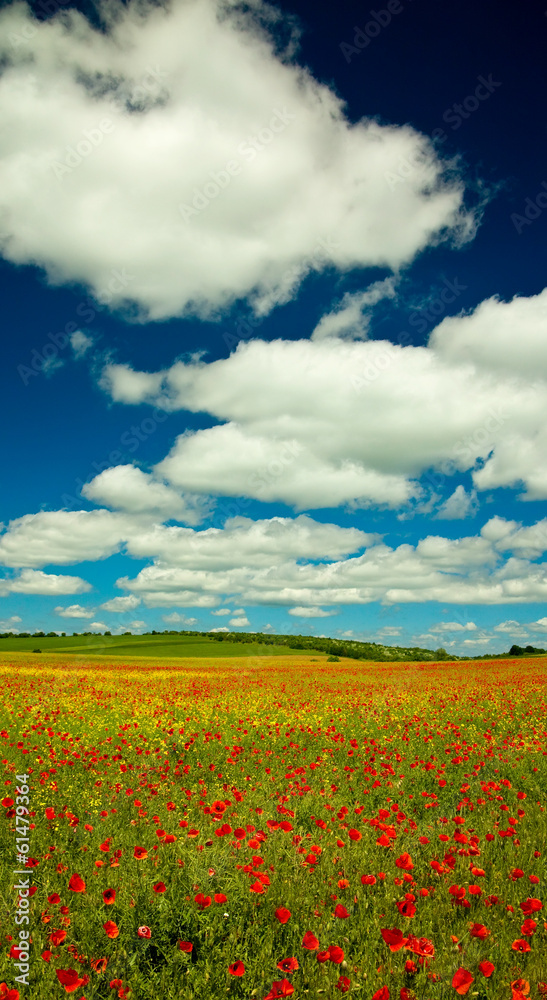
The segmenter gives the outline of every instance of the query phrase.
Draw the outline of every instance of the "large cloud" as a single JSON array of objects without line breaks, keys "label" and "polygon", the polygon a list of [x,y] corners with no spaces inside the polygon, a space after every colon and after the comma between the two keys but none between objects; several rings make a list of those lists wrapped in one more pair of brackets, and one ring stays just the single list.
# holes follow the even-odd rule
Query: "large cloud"
[{"label": "large cloud", "polygon": [[91,590],[91,585],[80,577],[64,575],[48,574],[42,571],[30,569],[25,569],[14,578],[0,578],[0,596],[6,596],[11,593],[41,595],[65,595],[85,592]]},{"label": "large cloud", "polygon": [[[547,371],[541,361],[547,339],[547,289],[541,295],[504,302],[492,299],[470,314],[453,318],[435,330],[427,347],[401,346],[375,341],[349,341],[332,335],[316,340],[242,342],[230,357],[212,362],[176,362],[170,369],[141,378],[139,394],[134,370],[123,364],[107,365],[101,383],[115,401],[129,403],[148,401],[167,410],[182,409],[211,414],[223,424],[178,437],[169,455],[157,466],[157,474],[179,489],[193,492],[253,497],[265,501],[281,501],[300,509],[335,506],[347,502],[400,506],[421,492],[416,480],[429,468],[442,469],[441,479],[455,470],[471,471],[476,489],[525,484],[527,499],[547,497],[546,445]],[[533,378],[526,363],[513,369],[507,329],[513,329],[515,342],[522,339],[527,357],[537,345],[539,360]],[[455,518],[475,506],[475,496],[459,487],[439,514]],[[501,330],[499,358],[496,352],[496,322]]]},{"label": "large cloud", "polygon": [[138,531],[143,521],[120,513],[103,510],[88,511],[52,511],[25,515],[11,522],[6,530],[0,537],[0,564],[12,567],[35,567],[47,565],[64,565],[89,560],[103,559],[117,552],[125,540]]},{"label": "large cloud", "polygon": [[[462,209],[462,186],[451,165],[442,165],[429,139],[407,126],[382,125],[372,118],[350,125],[339,97],[294,62],[289,50],[277,52],[263,25],[275,21],[274,11],[256,0],[244,7],[233,0],[176,0],[168,7],[157,5],[102,6],[108,29],[99,33],[74,9],[41,23],[33,19],[24,3],[14,3],[0,15],[0,119],[5,140],[0,166],[0,204],[3,254],[12,262],[40,264],[53,282],[82,282],[104,301],[118,306],[129,300],[154,319],[189,311],[209,316],[239,297],[250,296],[263,313],[288,297],[310,269],[333,265],[340,269],[374,266],[397,270],[426,246],[448,236],[462,240],[473,234],[474,222]],[[405,182],[392,189],[386,178],[406,161],[416,166]]]}]

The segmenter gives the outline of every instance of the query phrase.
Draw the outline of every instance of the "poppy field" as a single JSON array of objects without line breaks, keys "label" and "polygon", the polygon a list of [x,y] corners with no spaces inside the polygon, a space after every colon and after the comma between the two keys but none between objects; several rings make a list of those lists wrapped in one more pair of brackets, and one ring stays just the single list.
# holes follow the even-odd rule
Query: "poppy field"
[{"label": "poppy field", "polygon": [[0,1000],[48,1000],[69,995],[78,1000],[191,1000],[356,997],[366,1000],[443,1000],[465,996],[493,1000],[547,997],[547,728],[545,659],[428,663],[375,663],[302,656],[161,660],[99,660],[44,654],[38,664],[25,653],[6,653],[0,668],[0,725],[2,776],[0,840]]}]

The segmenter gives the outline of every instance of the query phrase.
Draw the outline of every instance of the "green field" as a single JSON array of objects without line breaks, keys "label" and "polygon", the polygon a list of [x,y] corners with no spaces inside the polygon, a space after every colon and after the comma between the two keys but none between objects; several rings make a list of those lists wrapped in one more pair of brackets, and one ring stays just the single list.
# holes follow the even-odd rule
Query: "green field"
[{"label": "green field", "polygon": [[276,656],[294,655],[296,651],[286,646],[265,644],[259,642],[226,644],[207,637],[177,635],[89,636],[80,636],[31,637],[19,638],[12,636],[0,639],[0,655],[4,652],[32,652],[37,649],[45,653],[75,653],[100,656],[187,657],[245,657],[261,655]]}]

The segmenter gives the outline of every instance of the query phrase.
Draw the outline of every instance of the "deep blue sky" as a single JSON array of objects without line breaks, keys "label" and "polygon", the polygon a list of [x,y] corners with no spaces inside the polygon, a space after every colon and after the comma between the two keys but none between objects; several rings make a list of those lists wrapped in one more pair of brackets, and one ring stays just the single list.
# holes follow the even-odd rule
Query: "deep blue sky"
[{"label": "deep blue sky", "polygon": [[[484,204],[477,235],[462,247],[431,245],[420,251],[401,277],[397,299],[381,302],[371,322],[369,337],[396,343],[405,330],[408,344],[425,346],[437,320],[409,321],[450,282],[464,290],[441,317],[475,309],[486,298],[536,297],[544,288],[547,208],[528,208],[533,220],[522,222],[523,213],[547,187],[545,87],[547,12],[543,5],[402,0],[389,20],[360,52],[350,52],[356,32],[387,18],[387,4],[363,5],[343,0],[335,5],[298,0],[275,3],[300,29],[300,44],[295,60],[342,99],[350,122],[373,117],[380,125],[409,126],[435,140],[439,156],[452,159],[465,184],[468,205]],[[238,324],[252,313],[245,297],[225,310],[217,322],[175,318],[138,324],[96,302],[89,288],[68,281],[56,288],[30,259],[19,266],[5,259],[0,264],[4,341],[0,380],[0,396],[4,410],[2,444],[3,490],[0,517],[5,524],[26,514],[65,509],[93,510],[97,505],[80,496],[80,488],[105,468],[133,463],[146,472],[165,457],[180,433],[217,426],[218,416],[179,409],[155,419],[148,403],[132,406],[113,402],[97,384],[102,370],[109,361],[152,373],[169,367],[178,358],[200,349],[205,363],[228,357],[236,345]],[[542,602],[454,604],[431,601],[349,604],[324,602],[334,615],[332,621],[287,615],[289,603],[262,607],[237,596],[223,599],[222,606],[244,607],[250,628],[338,634],[351,630],[356,637],[376,638],[387,625],[402,629],[387,642],[410,642],[424,635],[439,635],[439,641],[423,639],[417,645],[452,645],[456,652],[502,651],[519,638],[492,630],[502,622],[534,623],[545,613]],[[345,505],[304,510],[313,520],[383,534],[386,545],[416,544],[428,534],[454,538],[474,535],[494,515],[530,526],[546,515],[544,499],[521,502],[521,487],[504,487],[480,493],[480,507],[467,518],[435,520],[431,510],[407,516],[378,504],[357,511]],[[6,628],[78,631],[88,627],[87,619],[62,618],[53,608],[78,603],[93,609],[122,591],[114,585],[119,576],[133,577],[152,560],[119,554],[106,559],[41,564],[43,572],[83,577],[93,589],[75,596],[15,592],[3,598],[0,616]],[[290,303],[276,308],[254,328],[259,339],[296,341],[309,338],[320,319],[345,292],[359,292],[390,273],[385,266],[341,272],[332,270],[308,278]],[[93,347],[77,360],[68,344],[60,347],[48,372],[30,373],[41,365],[45,346],[72,321],[93,340]],[[167,627],[162,619],[177,607],[146,607],[146,602],[121,620],[145,622],[134,629]],[[251,501],[244,513],[253,519],[296,516],[290,503]],[[461,645],[459,631],[429,632],[439,622],[476,623],[463,637],[491,639],[481,645]],[[226,625],[206,609],[180,605],[180,615],[195,617],[199,629]],[[452,476],[440,486],[439,504],[460,485],[471,491],[470,469]],[[492,91],[462,118],[458,109],[486,79]],[[542,646],[542,628],[515,628],[515,634]],[[98,609],[92,620],[116,628],[121,616]],[[16,576],[19,568],[8,561],[6,576]],[[221,524],[218,514],[199,528]],[[134,448],[135,427],[141,440]],[[44,7],[32,4],[38,16]]]}]

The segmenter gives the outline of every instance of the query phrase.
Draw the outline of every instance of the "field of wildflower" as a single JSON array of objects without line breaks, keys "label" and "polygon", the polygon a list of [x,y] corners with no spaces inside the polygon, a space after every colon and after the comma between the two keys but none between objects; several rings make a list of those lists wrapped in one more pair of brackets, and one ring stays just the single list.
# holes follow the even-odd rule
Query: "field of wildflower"
[{"label": "field of wildflower", "polygon": [[547,818],[546,659],[427,664],[331,662],[320,656],[250,657],[246,659],[96,661],[43,654],[38,664],[27,654],[9,653],[0,666],[0,724],[2,775],[0,842],[0,1000],[60,1000],[69,994],[77,1000],[190,1000],[360,997],[364,1000],[443,1000],[466,995],[484,1000],[547,997]]}]

